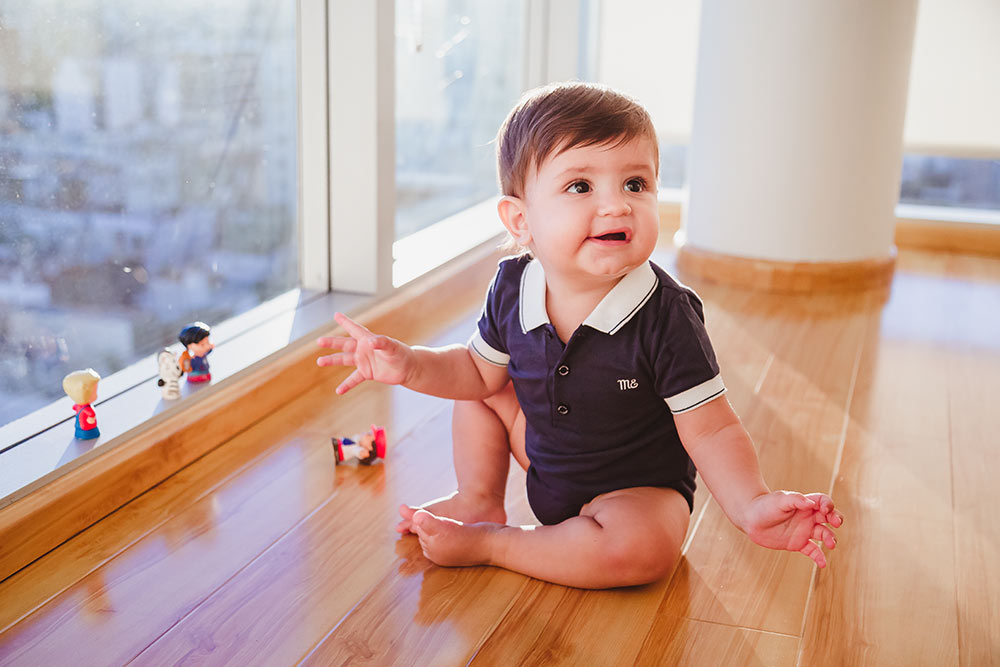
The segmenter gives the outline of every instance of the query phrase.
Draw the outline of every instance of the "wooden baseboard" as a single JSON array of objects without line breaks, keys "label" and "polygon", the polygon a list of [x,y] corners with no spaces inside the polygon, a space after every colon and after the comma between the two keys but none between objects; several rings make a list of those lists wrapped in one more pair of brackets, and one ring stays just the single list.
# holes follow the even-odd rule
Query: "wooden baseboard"
[{"label": "wooden baseboard", "polygon": [[[899,248],[905,248],[993,256],[1000,256],[1000,224],[985,221],[981,222],[964,221],[960,219],[936,219],[912,217],[898,217],[895,226],[895,245]],[[662,238],[670,238],[680,229],[682,216],[682,203],[674,201],[661,201],[659,205],[660,233]],[[945,216],[949,214],[949,208],[936,208],[933,213]],[[996,216],[991,214],[990,221],[994,220]]]},{"label": "wooden baseboard", "polygon": [[845,262],[787,262],[732,256],[699,249],[684,244],[678,251],[677,266],[682,278],[779,293],[800,293],[879,289],[887,288],[891,283],[896,259],[895,248],[888,257]]},{"label": "wooden baseboard", "polygon": [[[0,581],[119,508],[317,384],[337,376],[346,377],[347,369],[316,367],[315,359],[323,353],[313,342],[318,335],[329,335],[337,326],[331,323],[289,345],[285,350],[244,371],[207,396],[168,419],[153,420],[122,436],[105,454],[87,462],[0,510]],[[398,337],[413,329],[415,321],[453,314],[457,303],[475,309],[496,267],[497,254],[493,240],[448,265],[417,280],[355,318],[376,331]],[[477,284],[484,286],[482,290],[468,288]]]},{"label": "wooden baseboard", "polygon": [[897,219],[895,239],[898,247],[994,256],[1000,256],[1000,225],[965,222],[930,220],[910,218]]}]

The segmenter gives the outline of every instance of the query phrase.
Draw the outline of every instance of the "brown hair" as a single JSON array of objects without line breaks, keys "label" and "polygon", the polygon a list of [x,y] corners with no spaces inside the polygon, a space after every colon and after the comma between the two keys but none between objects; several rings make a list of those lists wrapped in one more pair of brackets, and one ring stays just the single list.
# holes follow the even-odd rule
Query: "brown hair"
[{"label": "brown hair", "polygon": [[497,137],[498,177],[503,195],[522,196],[526,177],[532,164],[536,169],[553,152],[575,147],[607,144],[621,145],[639,137],[650,138],[654,151],[654,162],[658,170],[659,157],[655,130],[647,111],[634,99],[603,85],[579,82],[566,82],[534,89],[526,92],[501,125]]}]

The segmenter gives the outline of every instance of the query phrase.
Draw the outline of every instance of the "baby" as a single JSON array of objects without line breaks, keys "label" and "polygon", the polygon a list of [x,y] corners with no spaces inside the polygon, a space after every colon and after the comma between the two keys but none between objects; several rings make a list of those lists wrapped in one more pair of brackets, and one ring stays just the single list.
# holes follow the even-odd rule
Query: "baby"
[{"label": "baby", "polygon": [[[705,327],[701,300],[649,260],[658,239],[658,145],[649,114],[633,100],[603,86],[572,82],[529,91],[507,117],[498,134],[498,167],[503,196],[498,205],[499,218],[523,253],[501,261],[470,343],[439,348],[413,347],[370,331],[339,313],[334,317],[349,335],[319,339],[318,345],[338,351],[318,359],[317,364],[356,367],[337,389],[339,395],[368,380],[401,385],[423,393],[454,399],[453,444],[458,490],[421,506],[401,506],[398,532],[417,534],[426,557],[442,566],[489,564],[571,587],[602,588],[650,583],[672,572],[691,518],[696,469],[730,520],[754,542],[769,548],[800,551],[822,567],[827,563],[820,545],[835,547],[834,531],[844,520],[827,495],[770,490],[764,483],[752,441],[731,407]],[[541,526],[506,526],[504,494],[510,454],[527,472],[527,499]]]}]

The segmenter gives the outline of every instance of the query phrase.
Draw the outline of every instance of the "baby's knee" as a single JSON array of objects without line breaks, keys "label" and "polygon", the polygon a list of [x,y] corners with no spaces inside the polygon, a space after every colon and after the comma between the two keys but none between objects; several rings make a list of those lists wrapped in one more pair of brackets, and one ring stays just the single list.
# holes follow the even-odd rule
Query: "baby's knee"
[{"label": "baby's knee", "polygon": [[635,531],[625,535],[610,535],[602,554],[602,567],[621,582],[615,585],[637,585],[651,583],[667,576],[673,571],[679,557],[679,550],[673,547],[670,540],[658,540],[655,535],[644,535]]},{"label": "baby's knee", "polygon": [[600,527],[601,543],[601,566],[616,574],[619,580],[615,585],[633,585],[649,583],[666,577],[672,572],[680,556],[680,549],[687,527],[687,503],[676,491],[666,492],[660,489],[640,488],[622,490],[600,496],[583,508],[582,514],[590,517]]}]

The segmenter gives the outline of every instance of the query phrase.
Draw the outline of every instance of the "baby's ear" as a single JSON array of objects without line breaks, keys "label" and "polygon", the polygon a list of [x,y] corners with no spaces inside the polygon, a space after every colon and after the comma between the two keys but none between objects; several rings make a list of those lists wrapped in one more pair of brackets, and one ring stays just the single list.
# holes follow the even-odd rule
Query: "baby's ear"
[{"label": "baby's ear", "polygon": [[527,247],[531,241],[531,235],[527,227],[526,222],[524,201],[517,197],[508,195],[501,198],[498,204],[498,214],[503,224],[513,238],[523,247]]}]

